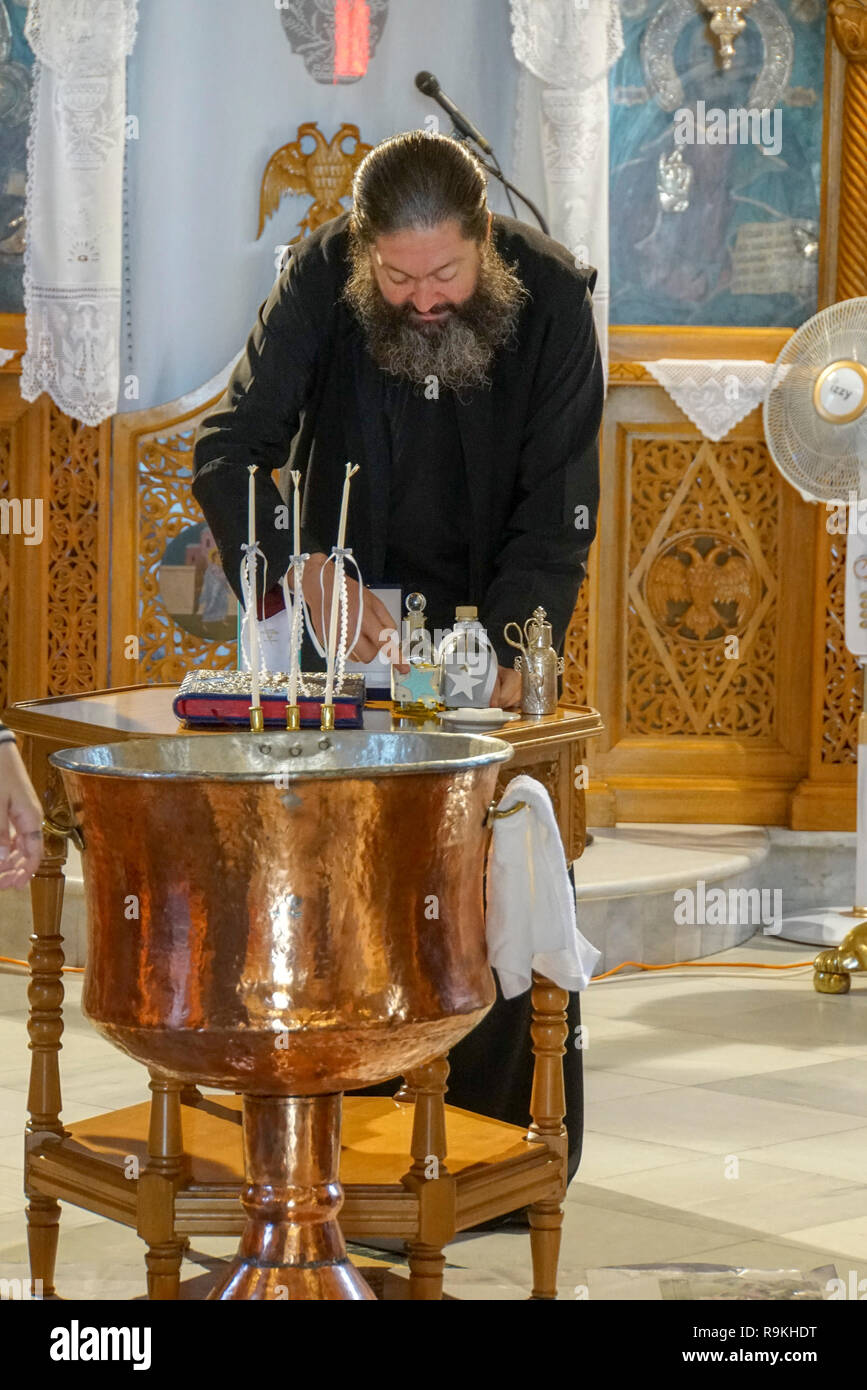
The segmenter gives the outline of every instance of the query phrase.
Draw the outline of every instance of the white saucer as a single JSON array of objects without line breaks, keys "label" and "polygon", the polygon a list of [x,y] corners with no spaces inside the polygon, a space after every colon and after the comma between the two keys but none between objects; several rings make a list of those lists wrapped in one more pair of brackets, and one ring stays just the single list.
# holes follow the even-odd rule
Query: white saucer
[{"label": "white saucer", "polygon": [[442,724],[463,729],[498,729],[507,723],[522,719],[521,711],[509,711],[497,708],[480,708],[467,707],[443,711],[439,716]]}]

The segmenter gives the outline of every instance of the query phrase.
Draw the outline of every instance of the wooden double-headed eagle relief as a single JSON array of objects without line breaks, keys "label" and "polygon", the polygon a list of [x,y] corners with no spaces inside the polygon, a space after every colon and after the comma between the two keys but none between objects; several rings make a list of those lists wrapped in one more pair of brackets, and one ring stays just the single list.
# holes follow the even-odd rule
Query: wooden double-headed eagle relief
[{"label": "wooden double-headed eagle relief", "polygon": [[262,179],[257,239],[261,237],[265,224],[288,192],[307,194],[314,200],[299,225],[300,231],[289,244],[299,241],[308,233],[344,211],[340,200],[350,194],[355,170],[372,147],[361,141],[358,126],[344,123],[329,144],[314,121],[299,125],[296,140],[279,148],[269,159]]},{"label": "wooden double-headed eagle relief", "polygon": [[742,631],[755,608],[759,585],[754,567],[745,554],[723,538],[696,533],[676,538],[657,555],[649,569],[646,586],[647,601],[654,618],[663,630],[676,632],[681,639],[703,642],[721,637],[731,631]]}]

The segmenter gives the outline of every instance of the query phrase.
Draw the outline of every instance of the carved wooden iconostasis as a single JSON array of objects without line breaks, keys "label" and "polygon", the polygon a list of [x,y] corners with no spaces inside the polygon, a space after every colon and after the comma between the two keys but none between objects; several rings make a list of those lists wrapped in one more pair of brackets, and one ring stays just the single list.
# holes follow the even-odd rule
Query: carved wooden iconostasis
[{"label": "carved wooden iconostasis", "polygon": [[[645,820],[778,824],[807,829],[854,828],[856,725],[861,706],[860,677],[842,641],[844,537],[828,534],[826,508],[805,503],[778,474],[764,441],[758,408],[715,443],[701,435],[641,363],[666,358],[774,360],[793,328],[682,322],[676,324],[612,324],[609,390],[601,439],[602,495],[599,532],[566,645],[565,698],[600,709],[607,732],[589,743],[588,823]],[[190,491],[192,443],[198,421],[221,393],[231,364],[213,381],[159,408],[124,414],[96,429],[68,420],[43,397],[31,406],[19,400],[16,357],[0,369],[0,496],[44,499],[44,544],[26,545],[24,536],[0,534],[0,706],[14,701],[108,686],[176,680],[192,665],[234,666],[233,611],[201,602],[214,551]],[[825,38],[817,304],[867,294],[867,0],[830,0]],[[360,143],[357,130],[307,132],[275,154],[266,171],[329,209],[345,196]],[[0,346],[23,347],[22,319],[0,316]],[[263,179],[259,232],[281,198]]]},{"label": "carved wooden iconostasis", "polygon": [[[821,306],[867,293],[867,4],[864,0],[833,0],[827,7],[823,90],[821,211],[816,303],[784,327],[694,324],[683,313],[680,326],[612,326],[610,382],[601,442],[602,506],[587,582],[567,640],[566,691],[600,709],[607,732],[589,748],[588,824],[651,820],[781,824],[804,829],[854,829],[857,720],[862,706],[860,674],[843,641],[843,572],[846,537],[828,534],[826,507],[806,503],[778,474],[764,441],[760,408],[714,444],[689,422],[642,363],[667,358],[774,360],[794,327]],[[795,11],[801,19],[816,19],[809,2]],[[612,254],[613,296],[618,265]]]}]

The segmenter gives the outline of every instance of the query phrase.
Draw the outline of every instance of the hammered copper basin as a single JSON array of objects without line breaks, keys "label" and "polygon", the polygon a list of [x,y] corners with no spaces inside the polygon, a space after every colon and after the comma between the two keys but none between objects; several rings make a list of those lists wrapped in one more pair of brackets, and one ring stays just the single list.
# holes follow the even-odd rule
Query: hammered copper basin
[{"label": "hammered copper basin", "polygon": [[131,1056],[174,1077],[253,1094],[324,1094],[382,1081],[445,1051],[475,1026],[494,1001],[494,987],[486,956],[482,896],[487,814],[500,764],[513,754],[495,738],[445,733],[346,731],[254,734],[246,731],[140,740],[56,752],[73,817],[82,834],[89,939],[83,1008],[98,1030]]}]

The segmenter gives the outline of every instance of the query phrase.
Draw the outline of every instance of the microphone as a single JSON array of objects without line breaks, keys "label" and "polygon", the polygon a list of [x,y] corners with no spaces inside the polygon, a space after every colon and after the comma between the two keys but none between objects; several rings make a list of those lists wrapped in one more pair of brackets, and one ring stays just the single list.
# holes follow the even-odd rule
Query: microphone
[{"label": "microphone", "polygon": [[473,141],[489,156],[494,157],[492,147],[475,125],[470,121],[442,90],[438,79],[430,72],[422,71],[416,74],[415,83],[417,89],[437,102],[450,117],[455,128]]},{"label": "microphone", "polygon": [[492,162],[487,164],[483,158],[480,162],[487,172],[495,177],[503,184],[513,215],[518,217],[511,196],[512,192],[533,212],[544,234],[549,235],[548,224],[536,205],[516,188],[503,174],[496,156],[490,144],[482,134],[441,89],[438,79],[431,72],[421,71],[416,74],[414,81],[418,90],[438,103],[451,119],[456,130],[479,146]]}]

